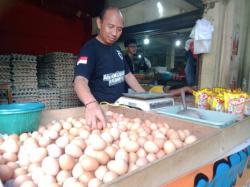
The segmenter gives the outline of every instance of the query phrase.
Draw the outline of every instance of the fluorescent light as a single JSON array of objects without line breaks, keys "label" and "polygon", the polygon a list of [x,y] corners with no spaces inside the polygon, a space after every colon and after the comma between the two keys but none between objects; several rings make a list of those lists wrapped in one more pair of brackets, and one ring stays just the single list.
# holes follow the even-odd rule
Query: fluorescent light
[{"label": "fluorescent light", "polygon": [[141,59],[142,57],[141,53],[140,55],[139,53],[138,58]]},{"label": "fluorescent light", "polygon": [[145,38],[143,42],[144,42],[145,45],[148,45],[150,42],[151,41],[147,38]]},{"label": "fluorescent light", "polygon": [[181,45],[181,41],[180,40],[176,40],[175,42],[175,46],[178,47]]},{"label": "fluorescent light", "polygon": [[158,10],[158,11],[161,17],[163,14],[163,7],[161,3],[162,2],[157,2],[157,5],[156,3]]}]

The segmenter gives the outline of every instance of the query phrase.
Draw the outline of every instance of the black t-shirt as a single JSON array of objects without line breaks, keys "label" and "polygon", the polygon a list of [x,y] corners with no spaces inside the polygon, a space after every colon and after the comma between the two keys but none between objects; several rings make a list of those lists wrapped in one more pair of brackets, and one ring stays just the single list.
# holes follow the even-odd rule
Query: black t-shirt
[{"label": "black t-shirt", "polygon": [[75,76],[83,76],[89,80],[89,85],[91,92],[94,96],[98,102],[106,101],[107,102],[115,102],[125,91],[125,75],[130,72],[128,67],[124,61],[123,56],[120,49],[118,45],[115,44],[111,46],[105,45],[103,44],[95,38],[93,38],[84,45],[80,50],[80,52],[75,69]]}]

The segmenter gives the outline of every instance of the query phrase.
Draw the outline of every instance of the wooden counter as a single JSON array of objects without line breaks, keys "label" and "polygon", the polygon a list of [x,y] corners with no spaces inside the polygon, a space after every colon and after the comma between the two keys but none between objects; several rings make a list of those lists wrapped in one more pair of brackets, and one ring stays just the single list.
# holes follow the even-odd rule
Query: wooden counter
[{"label": "wooden counter", "polygon": [[[150,187],[159,186],[190,172],[204,165],[215,161],[223,156],[233,148],[247,139],[250,138],[250,118],[247,118],[240,122],[236,123],[232,126],[221,130],[208,127],[186,121],[176,119],[171,117],[167,117],[162,115],[149,112],[145,112],[137,110],[118,107],[110,107],[104,106],[105,110],[111,110],[120,113],[122,113],[129,117],[139,117],[143,119],[149,119],[156,122],[159,121],[168,123],[171,127],[176,129],[183,128],[187,128],[198,137],[198,141],[191,145],[178,150],[172,154],[166,156],[134,171],[120,177],[110,183],[105,184],[104,186],[119,187]],[[83,117],[84,113],[84,108],[71,108],[73,109],[68,109],[45,111],[42,114],[41,124],[45,124],[53,120],[61,119],[65,119],[68,117]]]}]

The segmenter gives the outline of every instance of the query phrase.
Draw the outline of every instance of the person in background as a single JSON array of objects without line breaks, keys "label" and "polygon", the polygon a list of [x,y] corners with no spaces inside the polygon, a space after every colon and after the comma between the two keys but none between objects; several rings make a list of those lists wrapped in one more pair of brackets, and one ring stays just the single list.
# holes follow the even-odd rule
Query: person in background
[{"label": "person in background", "polygon": [[130,69],[131,73],[139,73],[143,72],[144,73],[149,69],[151,68],[151,63],[149,59],[145,57],[141,57],[143,58],[139,59],[139,63],[136,63],[135,61],[137,50],[137,43],[135,39],[131,38],[126,40],[125,39],[124,45],[127,51],[127,52],[124,56],[126,62]]},{"label": "person in background", "polygon": [[106,121],[105,116],[98,102],[107,102],[114,103],[125,91],[125,81],[135,92],[145,92],[136,79],[125,62],[120,48],[116,43],[120,36],[121,36],[124,24],[122,15],[119,9],[115,7],[107,7],[101,12],[100,16],[96,20],[99,31],[98,35],[87,42],[80,50],[80,52],[75,69],[74,88],[80,100],[85,106],[85,113],[86,123],[92,127],[90,128],[96,128],[103,129],[106,125]]},{"label": "person in background", "polygon": [[131,73],[135,73],[135,63],[134,61],[137,50],[137,45],[136,40],[131,38],[132,39],[129,39],[125,40],[124,45],[127,51],[127,52],[124,56],[124,58],[126,62],[130,69]]},{"label": "person in background", "polygon": [[185,69],[186,81],[188,86],[194,86],[196,85],[198,81],[197,80],[197,71],[196,73],[198,59],[198,55],[194,54],[194,43],[193,39],[190,39],[186,41],[185,46],[185,56],[186,64]]}]

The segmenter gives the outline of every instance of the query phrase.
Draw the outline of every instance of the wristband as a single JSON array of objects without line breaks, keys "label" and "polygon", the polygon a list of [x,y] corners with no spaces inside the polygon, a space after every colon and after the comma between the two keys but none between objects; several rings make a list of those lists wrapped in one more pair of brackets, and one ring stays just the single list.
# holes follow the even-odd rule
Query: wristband
[{"label": "wristband", "polygon": [[88,104],[89,106],[89,104],[97,102],[98,101],[95,100],[91,101],[85,104],[85,106],[86,108]]}]

